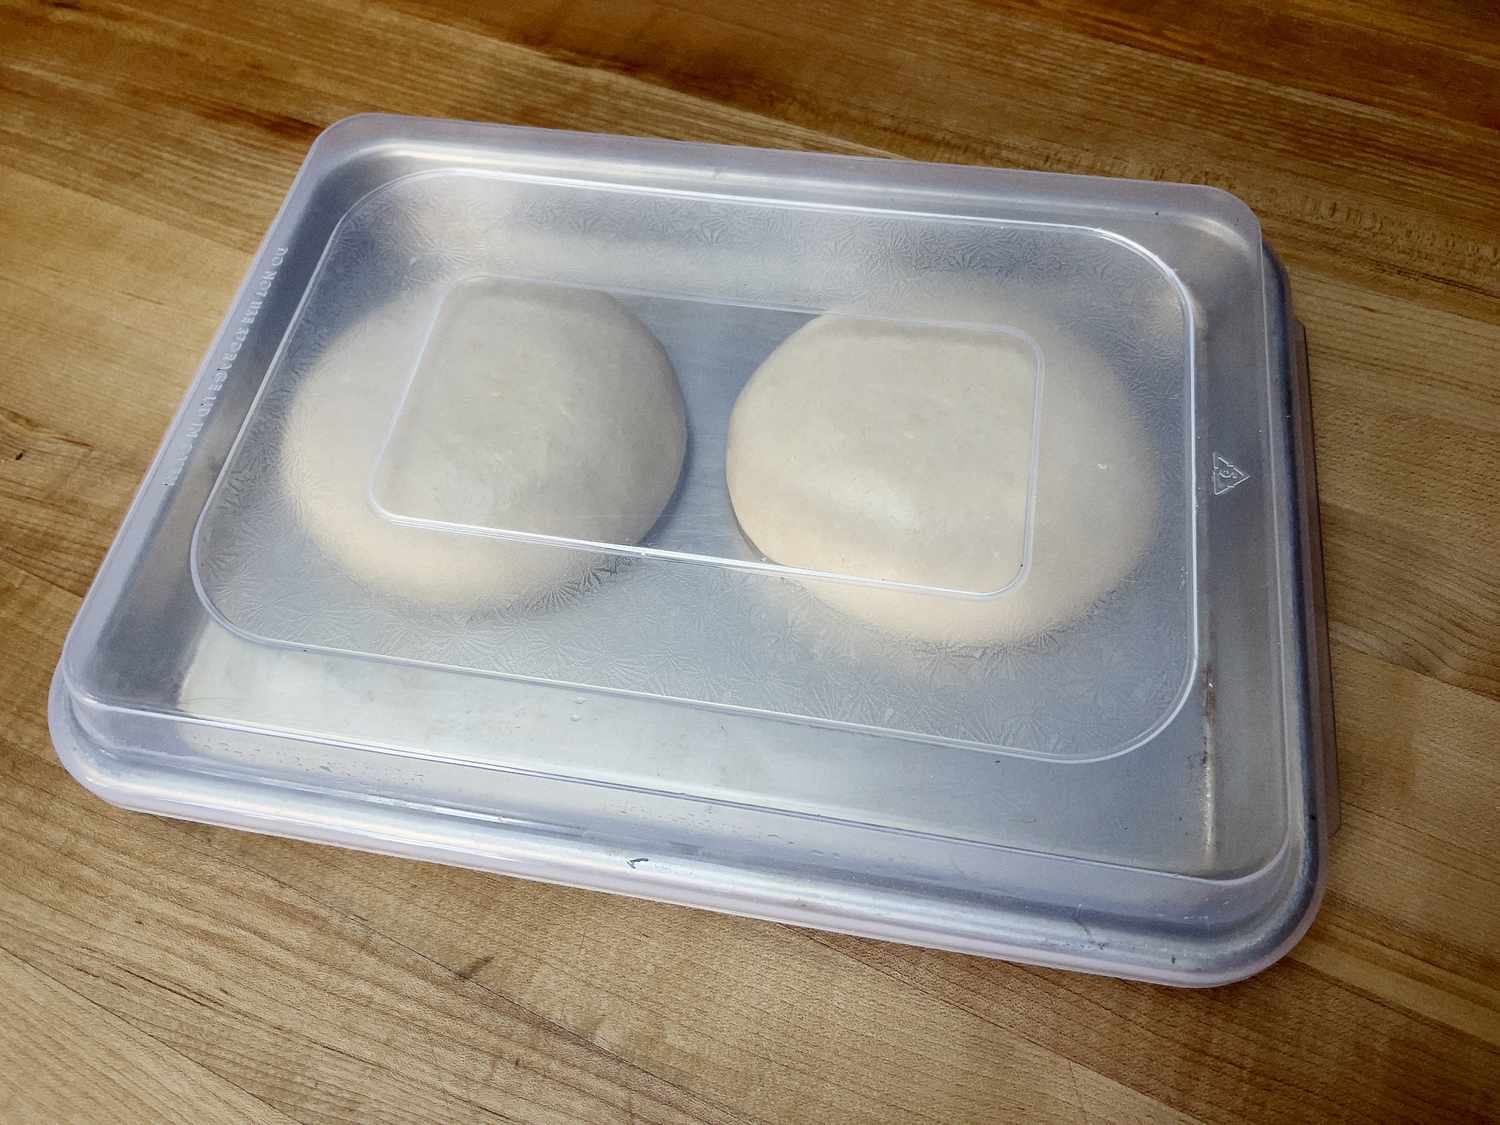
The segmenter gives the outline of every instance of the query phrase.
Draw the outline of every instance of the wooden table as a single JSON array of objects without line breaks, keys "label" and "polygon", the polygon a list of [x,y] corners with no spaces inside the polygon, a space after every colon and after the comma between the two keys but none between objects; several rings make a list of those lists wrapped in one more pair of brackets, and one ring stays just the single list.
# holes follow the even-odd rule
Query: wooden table
[{"label": "wooden table", "polygon": [[[7,1120],[567,1120],[1466,1119],[1500,1115],[1500,169],[1500,15],[1483,4],[1295,0],[1273,15],[1253,0],[989,5],[964,0],[510,3],[483,17],[464,1],[5,0],[0,6],[0,1118]],[[363,109],[1218,184],[1249,201],[1288,264],[1310,339],[1344,794],[1325,908],[1288,959],[1248,983],[1189,993],[994,963],[150,818],[109,809],[65,775],[50,750],[44,696],[65,630],[196,363],[310,141],[327,122]]]}]

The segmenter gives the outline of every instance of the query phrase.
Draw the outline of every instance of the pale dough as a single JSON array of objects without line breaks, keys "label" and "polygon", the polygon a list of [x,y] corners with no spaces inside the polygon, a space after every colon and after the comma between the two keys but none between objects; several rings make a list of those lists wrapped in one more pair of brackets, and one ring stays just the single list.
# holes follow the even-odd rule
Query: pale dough
[{"label": "pale dough", "polygon": [[[1155,528],[1157,498],[1150,448],[1117,377],[1091,349],[1060,331],[1033,331],[1036,349],[1017,336],[971,328],[929,326],[828,315],[810,321],[759,366],[741,394],[731,416],[726,469],[730,495],[742,530],[767,558],[781,565],[840,575],[992,596],[970,597],[821,579],[803,579],[814,595],[847,613],[889,631],[935,642],[983,645],[1016,641],[1073,620],[1125,579],[1141,557]],[[1022,569],[1028,507],[1032,523],[1030,564]]]},{"label": "pale dough", "polygon": [[[605,557],[595,552],[430,527],[432,522],[633,545],[654,525],[676,489],[686,447],[685,412],[676,376],[664,351],[646,327],[613,298],[595,291],[487,279],[465,284],[448,296],[427,333],[432,309],[404,308],[376,314],[335,341],[298,388],[287,415],[281,462],[282,480],[301,523],[325,553],[363,584],[431,605],[454,608],[497,605],[548,593],[581,579]],[[390,515],[423,520],[429,527],[393,522]]]}]

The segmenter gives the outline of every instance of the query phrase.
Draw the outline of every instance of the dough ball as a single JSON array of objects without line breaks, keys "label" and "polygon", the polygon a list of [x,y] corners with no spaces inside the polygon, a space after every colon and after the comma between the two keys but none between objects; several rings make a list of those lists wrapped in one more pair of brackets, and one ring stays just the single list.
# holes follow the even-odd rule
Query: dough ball
[{"label": "dough ball", "polygon": [[458,608],[503,604],[551,592],[582,579],[605,559],[600,553],[396,522],[385,513],[421,520],[634,545],[655,523],[676,489],[686,447],[685,407],[670,361],[647,327],[603,292],[487,280],[467,284],[447,296],[428,332],[430,308],[411,306],[377,313],[336,340],[298,388],[288,412],[282,450],[282,479],[302,524],[322,550],[363,584],[437,607]]},{"label": "dough ball", "polygon": [[[743,389],[730,418],[726,480],[744,533],[772,562],[838,575],[992,595],[971,597],[820,579],[803,580],[816,597],[882,629],[933,642],[978,645],[1012,642],[1071,621],[1124,579],[1140,559],[1154,530],[1158,498],[1151,451],[1116,376],[1090,349],[1057,330],[1036,339],[1044,367],[1038,383],[1033,348],[1017,336],[974,328],[929,326],[827,315],[805,324],[764,361]],[[1032,539],[1029,566],[1024,566],[1028,506]]]}]

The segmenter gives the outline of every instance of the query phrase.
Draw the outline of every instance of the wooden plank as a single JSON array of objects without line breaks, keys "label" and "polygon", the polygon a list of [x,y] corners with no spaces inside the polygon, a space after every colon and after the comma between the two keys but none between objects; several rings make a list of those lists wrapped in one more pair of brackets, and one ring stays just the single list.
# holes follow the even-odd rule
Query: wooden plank
[{"label": "wooden plank", "polygon": [[228,1081],[215,1077],[156,1040],[137,1030],[0,948],[0,986],[6,998],[6,1019],[0,1021],[0,1051],[7,1063],[0,1071],[0,1115],[7,1120],[75,1120],[168,1123],[292,1122]]},{"label": "wooden plank", "polygon": [[[1500,769],[1500,514],[1491,483],[1500,426],[1500,22],[1481,5],[1298,0],[1283,6],[1116,3],[768,3],[529,0],[483,9],[449,0],[223,5],[204,0],[2,0],[0,16],[0,788],[0,1056],[0,1116],[308,1120],[1243,1120],[1500,1118],[1500,852],[1493,810]],[[89,797],[55,763],[45,725],[46,688],[69,619],[256,244],[314,134],[332,119],[369,108],[619,132],[1212,182],[1246,197],[1289,266],[1311,349],[1346,810],[1322,917],[1289,959],[1251,982],[1201,994],[1020,968],[120,813]]]},{"label": "wooden plank", "polygon": [[[518,43],[552,59],[631,76],[651,84],[832,132],[880,149],[920,158],[1212,183],[1238,193],[1258,211],[1275,243],[1295,246],[1341,276],[1493,320],[1500,287],[1493,216],[1500,208],[1500,142],[1490,130],[1459,133],[1442,121],[1402,115],[1088,34],[1083,19],[1021,5],[876,3],[857,21],[838,3],[740,5],[726,0],[684,7],[639,0],[599,7],[542,0],[479,10],[452,0],[399,0],[403,9]],[[1266,51],[1275,47],[1282,21],[1271,21],[1262,31]],[[942,80],[920,81],[929,70]]]}]

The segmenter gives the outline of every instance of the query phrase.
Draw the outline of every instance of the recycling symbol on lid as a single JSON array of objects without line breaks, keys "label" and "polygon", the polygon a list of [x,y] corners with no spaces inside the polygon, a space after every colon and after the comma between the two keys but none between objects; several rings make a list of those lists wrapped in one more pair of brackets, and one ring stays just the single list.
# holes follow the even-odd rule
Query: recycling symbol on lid
[{"label": "recycling symbol on lid", "polygon": [[1213,491],[1215,496],[1223,495],[1248,479],[1248,474],[1222,455],[1215,452],[1213,459],[1213,471],[1212,475]]}]

